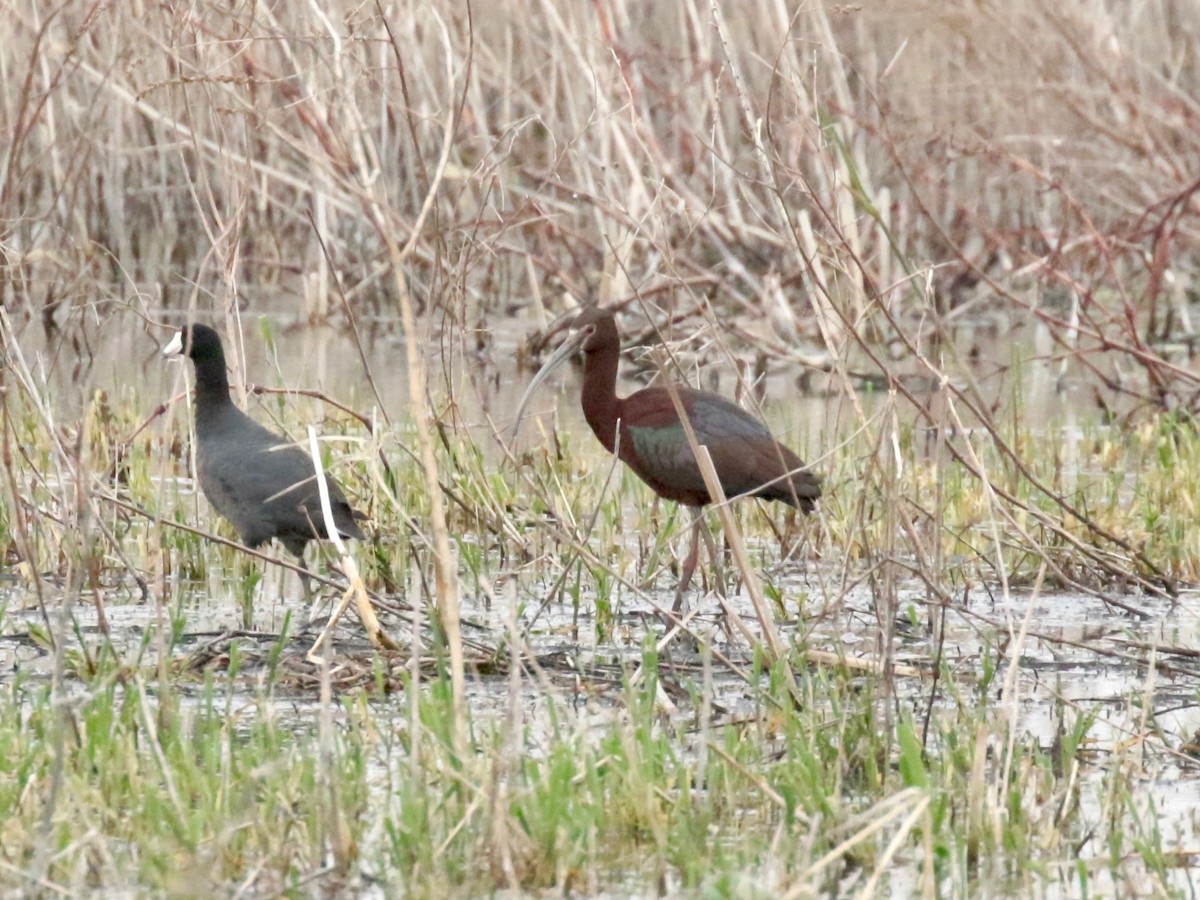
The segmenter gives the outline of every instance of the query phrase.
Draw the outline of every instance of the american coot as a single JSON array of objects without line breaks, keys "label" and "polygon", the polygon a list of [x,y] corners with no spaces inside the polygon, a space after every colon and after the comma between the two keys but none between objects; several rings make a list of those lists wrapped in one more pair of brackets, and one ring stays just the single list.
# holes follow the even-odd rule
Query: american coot
[{"label": "american coot", "polygon": [[[550,372],[581,348],[584,353],[582,408],[587,421],[607,451],[613,452],[661,497],[698,509],[712,501],[668,388],[654,385],[621,399],[616,394],[620,340],[613,312],[595,306],[579,314],[571,325],[575,333],[549,358],[530,384],[516,413],[518,423],[531,394]],[[810,513],[821,494],[820,481],[793,452],[772,438],[767,426],[740,407],[718,395],[678,385],[674,388],[692,427],[697,443],[708,448],[717,478],[727,496],[747,494],[783,502]],[[700,520],[697,516],[690,549],[681,577],[676,607],[692,575],[697,559]]]},{"label": "american coot", "polygon": [[[195,324],[181,329],[162,351],[164,357],[191,357],[196,373],[195,416],[197,475],[202,492],[214,508],[231,522],[245,544],[253,549],[275,537],[302,562],[307,541],[327,538],[314,469],[310,456],[281,436],[272,433],[235,406],[231,399],[223,349],[218,333],[207,325]],[[367,518],[350,506],[338,485],[326,474],[333,520],[342,537],[363,538],[356,520]]]}]

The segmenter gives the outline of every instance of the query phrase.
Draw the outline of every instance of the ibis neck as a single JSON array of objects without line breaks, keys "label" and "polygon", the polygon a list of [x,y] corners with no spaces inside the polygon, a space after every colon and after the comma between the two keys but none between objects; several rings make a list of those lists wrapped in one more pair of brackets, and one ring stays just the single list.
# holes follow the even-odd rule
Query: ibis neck
[{"label": "ibis neck", "polygon": [[620,401],[615,394],[618,370],[618,343],[611,348],[605,347],[585,354],[582,396],[582,406],[586,420],[599,440],[609,452],[615,452]]}]

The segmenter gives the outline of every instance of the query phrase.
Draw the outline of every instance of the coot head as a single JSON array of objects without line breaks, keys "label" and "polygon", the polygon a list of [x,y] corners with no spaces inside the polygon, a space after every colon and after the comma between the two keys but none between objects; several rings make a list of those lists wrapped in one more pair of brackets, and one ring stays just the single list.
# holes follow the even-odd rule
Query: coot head
[{"label": "coot head", "polygon": [[198,362],[202,360],[223,360],[224,356],[222,344],[218,333],[211,327],[201,324],[191,324],[180,329],[162,351],[163,356],[169,358],[178,358],[184,356]]}]

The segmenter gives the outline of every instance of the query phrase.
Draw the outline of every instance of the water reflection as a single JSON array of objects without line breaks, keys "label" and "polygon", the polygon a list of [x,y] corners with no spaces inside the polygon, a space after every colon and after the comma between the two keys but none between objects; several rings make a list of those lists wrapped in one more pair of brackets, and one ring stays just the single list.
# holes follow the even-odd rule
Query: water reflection
[{"label": "water reflection", "polygon": [[[281,316],[242,315],[241,340],[227,340],[235,393],[245,384],[319,392],[363,414],[384,421],[404,421],[408,415],[407,357],[400,323],[375,318],[360,325],[361,355],[349,328],[297,323]],[[87,315],[48,332],[37,319],[13,322],[20,349],[37,377],[44,379],[58,422],[75,421],[98,390],[107,394],[115,405],[133,405],[148,416],[156,406],[183,391],[182,367],[165,364],[158,355],[168,333],[132,315]],[[868,358],[852,356],[839,371],[826,372],[757,357],[750,347],[736,359],[706,360],[688,374],[691,383],[745,402],[748,371],[765,373],[751,388],[773,430],[805,458],[818,459],[826,449],[853,433],[894,399],[898,424],[929,425],[901,391],[893,399],[885,378]],[[1065,376],[1064,366],[1049,355],[1052,343],[1045,327],[1036,322],[1004,339],[990,323],[966,323],[953,330],[954,343],[929,349],[931,363],[945,366],[952,384],[973,389],[990,418],[1017,417],[1028,428],[1065,424],[1071,450],[1087,417],[1082,387]],[[501,431],[511,425],[517,399],[531,374],[518,365],[519,349],[533,331],[533,323],[505,319],[485,331],[433,329],[424,351],[433,406],[442,411],[452,397],[456,420],[490,438],[489,419]],[[955,426],[936,376],[921,361],[894,347],[885,364],[919,405],[930,410],[934,420]],[[533,402],[532,415],[555,413],[562,428],[587,432],[578,408],[579,372],[564,370]],[[623,355],[621,392],[628,393],[647,383],[652,376],[648,353],[635,349]],[[980,424],[961,403],[954,404],[966,429]],[[277,401],[267,396],[242,400],[250,411]],[[540,440],[538,429],[526,426],[520,439],[525,445]]]}]

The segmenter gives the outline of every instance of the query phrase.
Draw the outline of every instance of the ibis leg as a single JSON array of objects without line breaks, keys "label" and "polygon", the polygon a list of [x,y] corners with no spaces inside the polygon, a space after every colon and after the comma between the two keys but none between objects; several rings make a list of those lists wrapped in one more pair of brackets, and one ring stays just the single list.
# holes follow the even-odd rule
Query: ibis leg
[{"label": "ibis leg", "polygon": [[683,604],[683,597],[690,584],[698,562],[700,531],[703,523],[702,514],[699,510],[693,510],[692,533],[689,552],[684,562],[673,608],[674,613],[681,612]]}]

